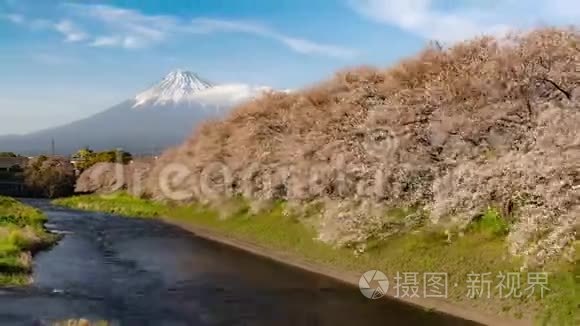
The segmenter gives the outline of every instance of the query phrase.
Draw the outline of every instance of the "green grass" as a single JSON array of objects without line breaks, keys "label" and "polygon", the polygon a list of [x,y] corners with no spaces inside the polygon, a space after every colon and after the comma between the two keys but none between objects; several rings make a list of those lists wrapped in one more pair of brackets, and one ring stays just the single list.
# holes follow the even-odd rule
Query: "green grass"
[{"label": "green grass", "polygon": [[106,195],[84,196],[77,196],[58,199],[52,202],[58,205],[80,209],[91,211],[105,212],[113,214],[128,216],[149,217],[158,217],[163,215],[167,210],[166,206],[152,201],[144,200],[138,200],[122,192]]},{"label": "green grass", "polygon": [[[211,229],[229,236],[285,252],[346,271],[359,272],[375,269],[385,272],[391,280],[400,272],[428,273],[443,272],[448,274],[448,299],[453,302],[461,302],[486,311],[513,317],[529,317],[536,314],[539,325],[575,325],[579,298],[578,281],[575,277],[578,273],[577,264],[559,263],[550,265],[549,292],[545,297],[500,298],[496,277],[498,273],[519,272],[522,261],[508,255],[505,239],[509,226],[495,208],[490,208],[466,230],[450,238],[441,230],[432,226],[421,226],[409,233],[396,235],[384,240],[374,240],[368,243],[365,253],[355,255],[353,249],[335,248],[316,240],[316,232],[297,217],[286,214],[287,210],[283,202],[275,203],[267,211],[254,215],[242,199],[223,204],[229,213],[226,218],[216,210],[202,205],[177,206],[172,207],[146,200],[133,198],[124,194],[109,196],[92,195],[58,200],[55,203],[70,207],[103,211],[137,217],[142,216],[149,217],[162,216],[182,222]],[[467,298],[469,273],[491,273],[491,298]],[[410,211],[402,209],[394,209],[386,213],[395,220]],[[522,284],[528,274],[521,272]]]},{"label": "green grass", "polygon": [[38,210],[31,207],[27,206],[12,198],[0,196],[0,224],[11,224],[24,225],[41,226],[46,220],[43,214]]},{"label": "green grass", "polygon": [[0,285],[22,285],[29,282],[29,275],[31,271],[31,256],[34,252],[50,245],[56,241],[56,237],[45,230],[43,225],[46,220],[45,216],[38,210],[25,205],[14,199],[0,196]]},{"label": "green grass", "polygon": [[499,210],[493,207],[489,207],[480,218],[477,219],[470,225],[469,230],[481,233],[485,233],[489,235],[500,236],[504,236],[508,234],[509,230],[509,225],[499,212]]}]

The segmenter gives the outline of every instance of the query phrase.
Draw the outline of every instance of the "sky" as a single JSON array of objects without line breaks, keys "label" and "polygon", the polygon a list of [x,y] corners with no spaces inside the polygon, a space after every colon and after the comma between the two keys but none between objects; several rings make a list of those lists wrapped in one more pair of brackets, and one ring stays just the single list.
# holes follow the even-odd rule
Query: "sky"
[{"label": "sky", "polygon": [[432,40],[450,44],[484,34],[501,36],[511,30],[524,31],[537,26],[578,24],[580,17],[580,1],[574,0],[258,0],[68,0],[0,0],[0,134],[25,133],[66,123],[104,110],[147,88],[175,69],[191,70],[214,83],[236,82],[285,89],[299,89],[331,77],[337,70],[364,65],[386,67],[407,56],[413,55]]}]

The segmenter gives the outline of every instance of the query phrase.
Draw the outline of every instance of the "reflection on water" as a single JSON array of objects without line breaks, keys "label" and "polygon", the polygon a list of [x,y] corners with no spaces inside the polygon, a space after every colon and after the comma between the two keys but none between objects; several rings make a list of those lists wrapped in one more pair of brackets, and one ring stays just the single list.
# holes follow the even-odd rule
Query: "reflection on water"
[{"label": "reflection on water", "polygon": [[49,227],[65,234],[64,239],[51,251],[40,253],[35,260],[34,285],[25,289],[0,292],[0,325],[34,325],[41,321],[65,320],[71,318],[85,318],[93,320],[108,320],[120,325],[362,325],[366,324],[421,325],[468,325],[468,322],[428,312],[385,300],[373,301],[364,298],[357,290],[320,276],[307,273],[198,238],[181,229],[152,220],[126,219],[98,213],[79,212],[50,206],[46,201],[29,201],[44,210],[49,218]]}]

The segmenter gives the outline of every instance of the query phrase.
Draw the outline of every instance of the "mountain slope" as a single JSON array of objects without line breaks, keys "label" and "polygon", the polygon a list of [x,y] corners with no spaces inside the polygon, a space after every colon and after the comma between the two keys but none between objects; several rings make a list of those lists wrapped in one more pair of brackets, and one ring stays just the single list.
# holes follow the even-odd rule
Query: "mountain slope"
[{"label": "mountain slope", "polygon": [[17,152],[32,155],[49,152],[51,141],[55,140],[56,150],[59,154],[69,154],[85,146],[100,150],[119,147],[135,153],[156,153],[167,147],[177,144],[184,140],[199,122],[224,115],[233,106],[271,89],[264,87],[254,87],[242,84],[214,85],[187,71],[174,71],[167,75],[162,81],[131,99],[90,117],[61,126],[24,135],[12,136],[0,136],[0,150]]}]

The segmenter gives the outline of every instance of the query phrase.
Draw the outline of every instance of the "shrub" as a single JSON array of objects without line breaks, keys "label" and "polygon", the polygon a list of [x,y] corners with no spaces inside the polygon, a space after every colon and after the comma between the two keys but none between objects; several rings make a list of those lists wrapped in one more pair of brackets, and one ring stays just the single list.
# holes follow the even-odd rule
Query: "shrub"
[{"label": "shrub", "polygon": [[84,171],[88,169],[96,164],[101,163],[114,163],[127,164],[131,162],[133,158],[131,153],[119,150],[110,150],[106,151],[96,152],[88,148],[83,148],[73,155],[73,158],[78,161],[77,166],[76,166],[80,171]]},{"label": "shrub", "polygon": [[37,196],[51,198],[66,196],[73,193],[74,186],[76,179],[74,167],[66,158],[57,157],[39,156],[29,161],[25,169],[25,183],[30,192]]}]

